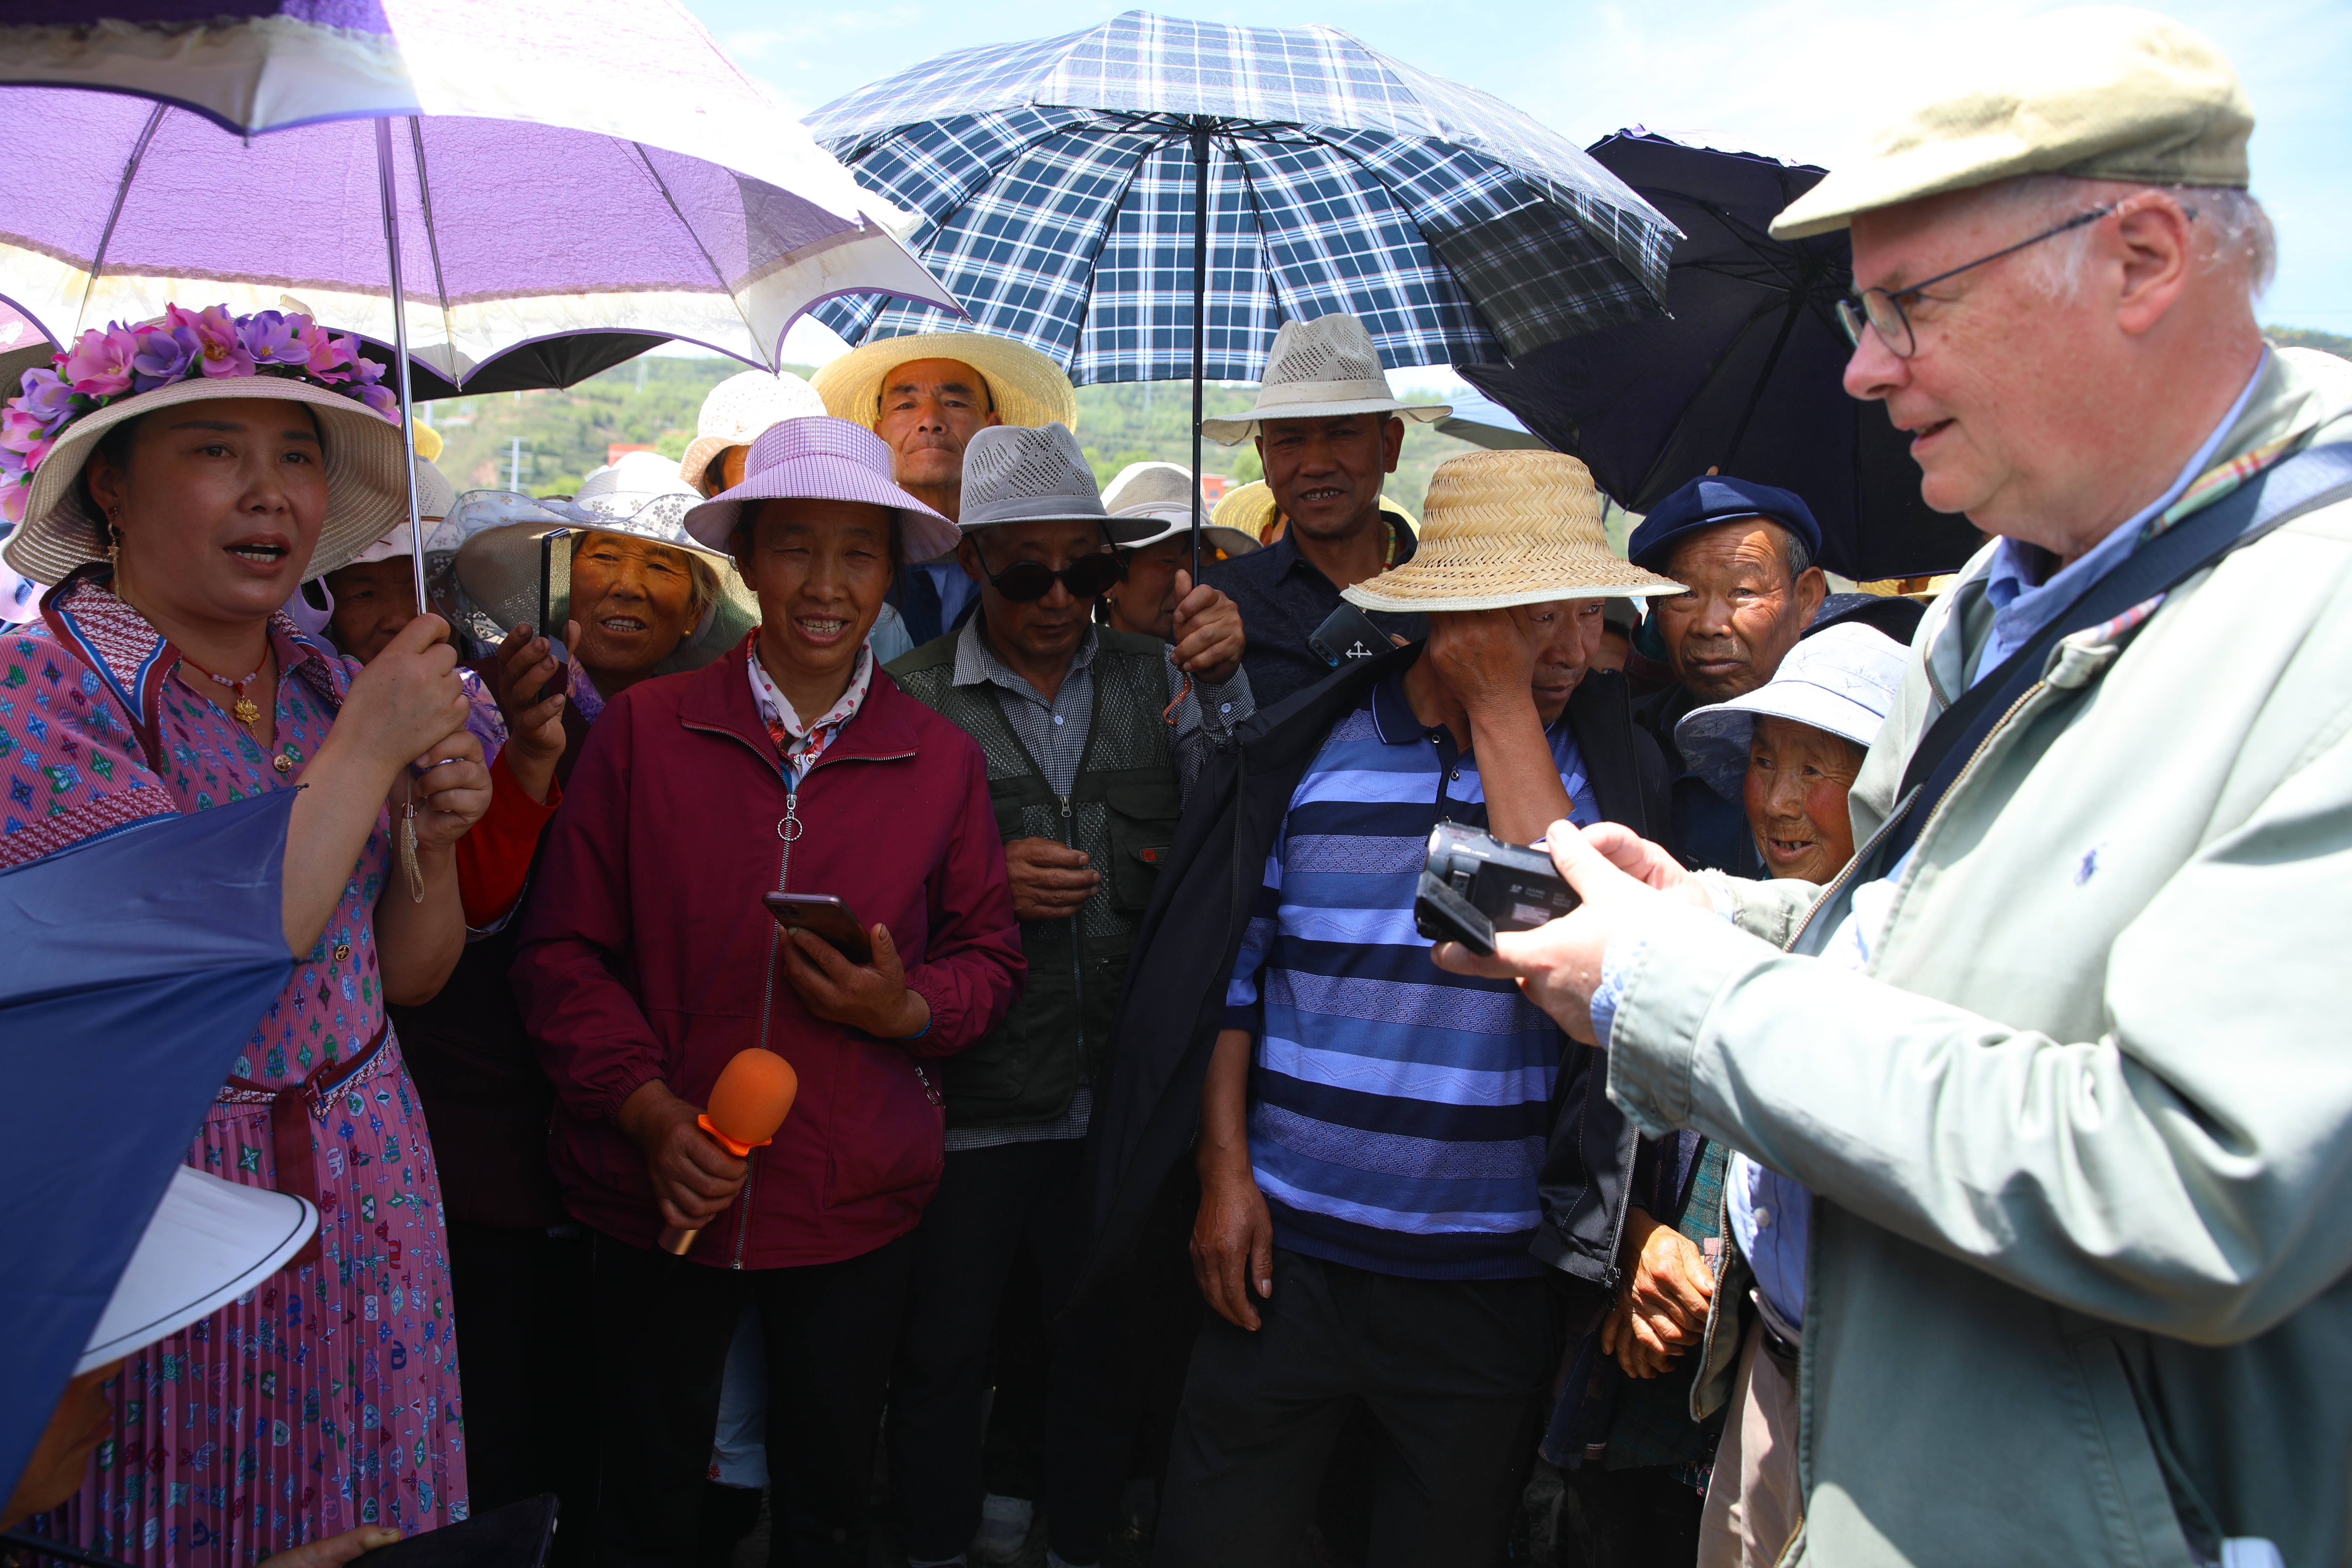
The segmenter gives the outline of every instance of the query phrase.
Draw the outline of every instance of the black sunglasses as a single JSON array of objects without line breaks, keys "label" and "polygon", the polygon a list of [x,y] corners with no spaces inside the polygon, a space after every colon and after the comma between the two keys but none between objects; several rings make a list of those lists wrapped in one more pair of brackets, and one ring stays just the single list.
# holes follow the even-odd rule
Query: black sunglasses
[{"label": "black sunglasses", "polygon": [[1009,603],[1034,603],[1046,596],[1058,580],[1074,599],[1095,599],[1125,576],[1125,561],[1119,552],[1109,549],[1084,555],[1057,571],[1035,561],[1017,561],[999,572],[991,569],[975,538],[974,550],[990,584]]}]

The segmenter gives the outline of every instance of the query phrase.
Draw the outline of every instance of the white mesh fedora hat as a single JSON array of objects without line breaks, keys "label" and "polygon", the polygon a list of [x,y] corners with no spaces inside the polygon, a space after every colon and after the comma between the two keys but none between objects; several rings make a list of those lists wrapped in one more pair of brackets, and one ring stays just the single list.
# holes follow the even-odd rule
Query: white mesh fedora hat
[{"label": "white mesh fedora hat", "polygon": [[1475,451],[1440,465],[1428,489],[1413,557],[1401,565],[1342,591],[1343,597],[1363,608],[1399,612],[1472,612],[1575,598],[1656,596],[1684,592],[1683,585],[1632,564],[1611,552],[1603,527],[1601,499],[1585,464],[1563,453],[1524,449]]},{"label": "white mesh fedora hat", "polygon": [[1292,320],[1279,327],[1258,391],[1255,405],[1240,418],[1203,419],[1202,433],[1221,444],[1233,445],[1256,434],[1263,420],[1331,418],[1364,413],[1391,413],[1425,424],[1451,415],[1452,405],[1407,405],[1394,395],[1367,328],[1353,315],[1335,313],[1307,321]]},{"label": "white mesh fedora hat", "polygon": [[1097,522],[1114,543],[1132,544],[1161,532],[1161,524],[1154,519],[1113,516],[1106,507],[1091,468],[1069,427],[1057,422],[1035,428],[1008,425],[986,427],[975,433],[965,450],[961,498],[958,525],[962,532],[1024,521],[1077,521]]},{"label": "white mesh fedora hat", "polygon": [[823,416],[826,411],[824,400],[809,383],[792,374],[750,370],[721,381],[706,397],[698,415],[696,437],[686,448],[677,467],[680,481],[699,492],[709,465],[730,446],[749,446],[769,428],[788,419]]},{"label": "white mesh fedora hat", "polygon": [[[1104,505],[1114,516],[1152,521],[1158,531],[1130,542],[1139,549],[1189,531],[1193,528],[1193,502],[1196,488],[1189,470],[1179,465],[1155,459],[1129,464],[1103,491]],[[1229,558],[1262,548],[1256,536],[1238,528],[1208,521],[1201,529],[1204,544],[1213,545]],[[1200,516],[1209,519],[1213,510],[1203,505]]]}]

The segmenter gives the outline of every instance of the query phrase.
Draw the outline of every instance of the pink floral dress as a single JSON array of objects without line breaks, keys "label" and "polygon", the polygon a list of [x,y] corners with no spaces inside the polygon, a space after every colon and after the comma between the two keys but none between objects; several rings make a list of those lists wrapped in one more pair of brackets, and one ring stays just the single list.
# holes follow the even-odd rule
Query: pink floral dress
[{"label": "pink floral dress", "polygon": [[[389,1039],[309,1122],[321,1216],[319,1261],[281,1271],[253,1295],[130,1358],[115,1384],[116,1433],[100,1447],[80,1497],[50,1520],[52,1532],[140,1564],[248,1564],[284,1548],[372,1522],[414,1531],[467,1517],[467,1491],[446,1248],[439,1188],[423,1114],[394,1041]],[[45,599],[42,621],[0,637],[0,865],[19,865],[85,838],[163,812],[190,812],[295,785],[324,739],[355,670],[277,616],[270,630],[279,665],[275,728],[285,771],[213,699],[217,689],[94,576],[78,575]],[[385,1028],[372,914],[391,870],[387,818],[371,837],[330,924],[250,1035],[231,1074],[268,1090],[301,1081],[322,1063],[351,1062]],[[279,1186],[268,1103],[216,1103],[188,1154],[188,1163],[236,1182]]]}]

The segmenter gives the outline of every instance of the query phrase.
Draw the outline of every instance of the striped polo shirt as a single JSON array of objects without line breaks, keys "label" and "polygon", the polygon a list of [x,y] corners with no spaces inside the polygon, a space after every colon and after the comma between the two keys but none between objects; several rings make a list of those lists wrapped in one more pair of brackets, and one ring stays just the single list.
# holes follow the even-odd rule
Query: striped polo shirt
[{"label": "striped polo shirt", "polygon": [[[1229,986],[1226,1026],[1249,1030],[1255,1039],[1249,1140],[1254,1173],[1269,1207],[1278,1247],[1388,1275],[1436,1279],[1517,1278],[1540,1273],[1528,1249],[1539,1217],[1538,1183],[1565,1036],[1510,983],[1454,975],[1436,969],[1411,911],[1430,832],[1443,819],[1484,828],[1487,807],[1475,765],[1444,727],[1425,728],[1412,713],[1399,672],[1374,688],[1333,730],[1296,790],[1266,866]],[[1549,731],[1552,751],[1579,825],[1600,820],[1584,765],[1564,716]]]}]

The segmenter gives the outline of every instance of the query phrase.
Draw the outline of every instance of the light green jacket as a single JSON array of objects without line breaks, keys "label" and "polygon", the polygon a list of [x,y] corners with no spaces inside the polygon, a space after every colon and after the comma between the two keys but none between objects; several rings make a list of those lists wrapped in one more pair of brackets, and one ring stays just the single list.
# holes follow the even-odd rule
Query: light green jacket
[{"label": "light green jacket", "polygon": [[[1648,1131],[1696,1127],[1814,1189],[1801,1396],[1805,1565],[2150,1564],[2185,1568],[2222,1537],[2270,1537],[2293,1568],[2352,1562],[2352,502],[2312,511],[2182,584],[2121,648],[2082,633],[2054,650],[2043,687],[1997,730],[1919,837],[1866,973],[1808,957],[1846,912],[1846,889],[1727,881],[1738,926],[1680,905],[1655,917],[1612,1022],[1609,1093]],[[1905,685],[1851,795],[1858,842],[1883,823],[1911,747],[1962,678],[1989,627],[1981,554],[1921,624]],[[2352,406],[2273,353],[2221,458],[2297,431],[2352,440]]]}]

